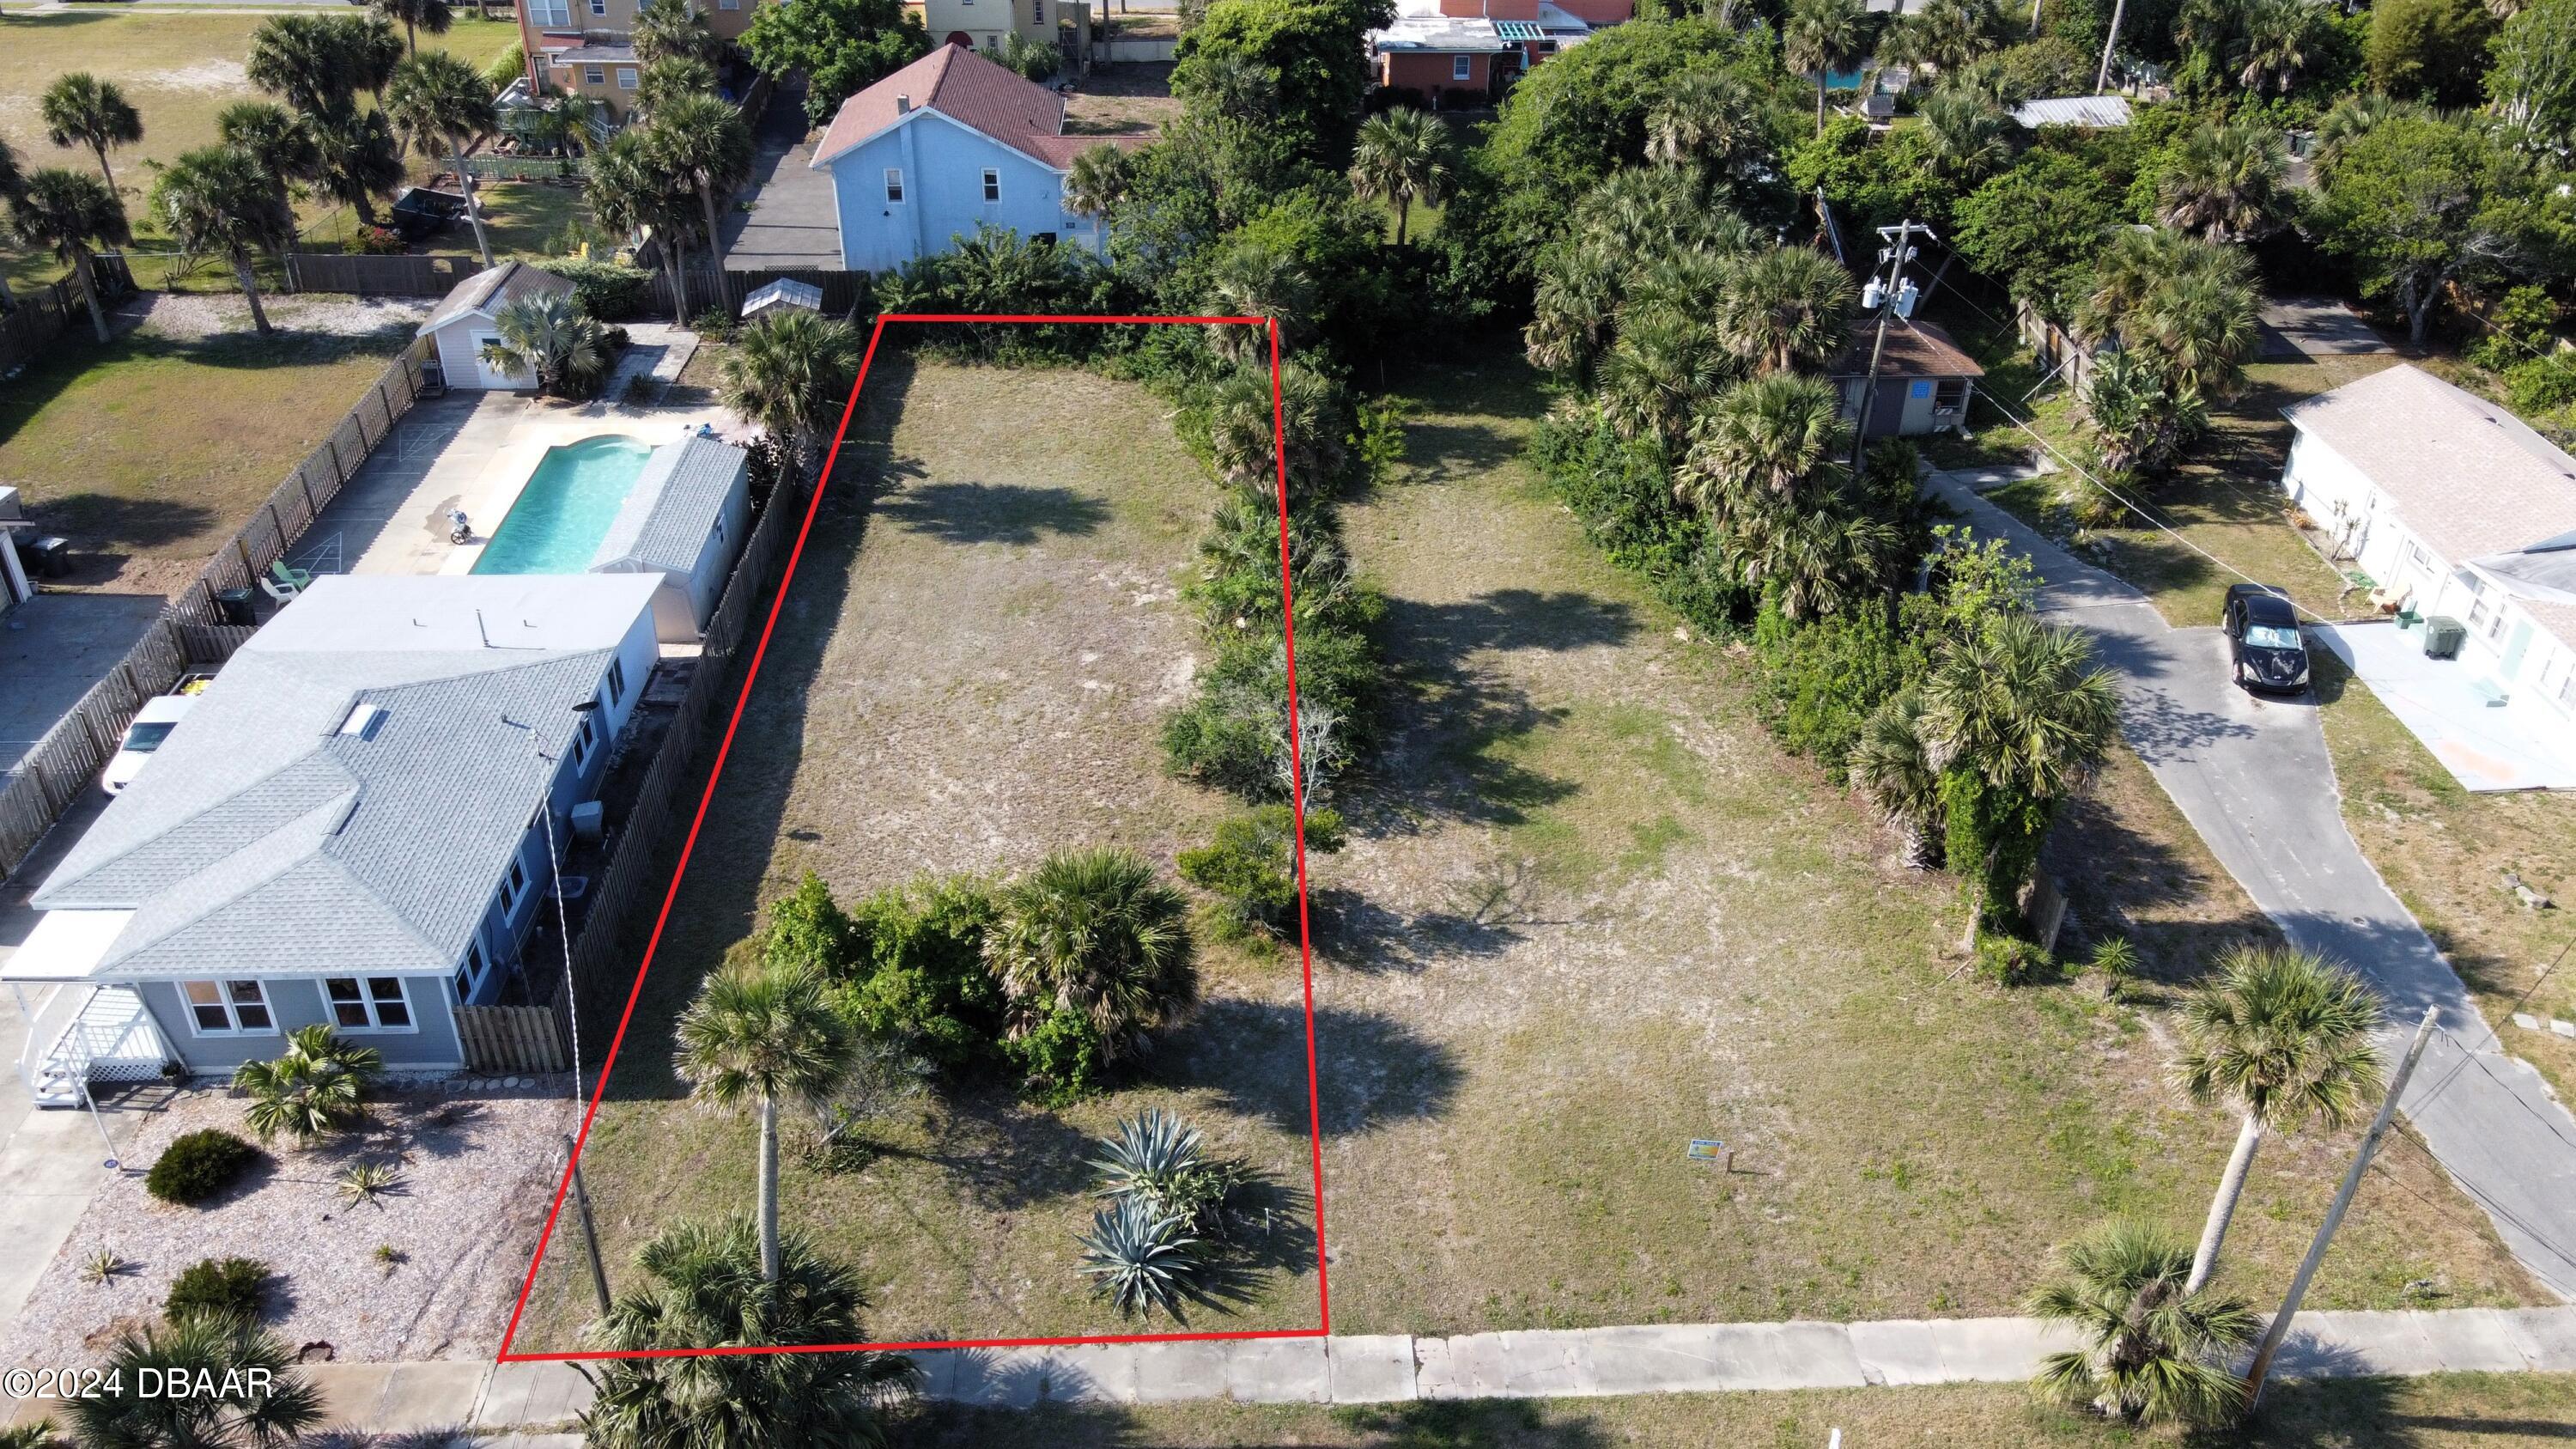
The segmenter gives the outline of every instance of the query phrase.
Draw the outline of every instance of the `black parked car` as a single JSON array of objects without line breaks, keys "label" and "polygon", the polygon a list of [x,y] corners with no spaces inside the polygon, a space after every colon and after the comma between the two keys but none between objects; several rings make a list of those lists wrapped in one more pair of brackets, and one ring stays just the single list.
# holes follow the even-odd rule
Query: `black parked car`
[{"label": "black parked car", "polygon": [[2241,583],[2227,588],[2221,625],[2229,643],[2233,681],[2251,690],[2296,693],[2306,690],[2309,682],[2309,661],[2293,605],[2278,589],[2264,585]]}]

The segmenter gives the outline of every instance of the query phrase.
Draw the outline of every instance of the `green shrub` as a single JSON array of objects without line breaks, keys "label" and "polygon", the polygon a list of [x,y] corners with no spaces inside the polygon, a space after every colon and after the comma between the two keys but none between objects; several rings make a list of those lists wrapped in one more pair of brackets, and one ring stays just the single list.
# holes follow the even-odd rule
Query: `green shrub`
[{"label": "green shrub", "polygon": [[205,1259],[180,1272],[165,1301],[165,1315],[174,1322],[193,1316],[214,1315],[256,1320],[262,1310],[269,1270],[264,1262],[236,1257],[223,1259]]},{"label": "green shrub", "polygon": [[2063,979],[2064,972],[2057,962],[2034,943],[2008,934],[1989,933],[1979,939],[1975,972],[1979,978],[1997,984],[2013,987],[2052,983]]},{"label": "green shrub", "polygon": [[1879,705],[1922,677],[1930,661],[1919,618],[1924,608],[1909,597],[1906,624],[1888,607],[1863,607],[1801,623],[1788,620],[1775,608],[1765,607],[1757,622],[1754,640],[1764,668],[1756,706],[1759,717],[1786,749],[1815,759],[1838,785],[1846,781],[1846,763],[1866,721]]},{"label": "green shrub", "polygon": [[616,262],[564,258],[547,261],[544,268],[572,283],[574,299],[583,314],[603,322],[632,321],[646,308],[652,273]]},{"label": "green shrub", "polygon": [[2519,412],[2531,413],[2549,412],[2576,402],[2576,352],[2562,350],[2513,364],[2504,371],[2510,404]]},{"label": "green shrub", "polygon": [[[1174,774],[1258,803],[1289,798],[1286,653],[1283,641],[1237,636],[1221,641],[1215,661],[1198,676],[1198,698],[1167,720],[1163,741],[1167,766]],[[1304,751],[1309,784],[1332,779],[1370,735],[1370,715],[1385,667],[1372,642],[1359,631],[1318,625],[1300,630],[1295,644],[1300,725],[1307,733]]]},{"label": "green shrub", "polygon": [[854,905],[847,919],[852,962],[841,1002],[852,1019],[873,1036],[901,1041],[935,1064],[951,1071],[973,1071],[997,1064],[1003,1020],[1003,994],[983,958],[984,935],[998,912],[990,884],[980,878],[962,876],[925,881],[875,894]]},{"label": "green shrub", "polygon": [[1585,528],[1588,537],[1616,564],[1642,575],[1656,596],[1705,632],[1728,633],[1751,612],[1755,599],[1717,560],[1705,522],[1675,502],[1669,470],[1651,440],[1621,440],[1604,425],[1570,426],[1548,421],[1535,432],[1532,456]]},{"label": "green shrub", "polygon": [[1023,1076],[1027,1093],[1046,1105],[1061,1106],[1096,1093],[1105,1086],[1111,1056],[1107,1038],[1082,1012],[1061,1008],[1049,1014],[1033,1028],[1002,1044],[1008,1057]]},{"label": "green shrub", "polygon": [[153,1164],[146,1176],[146,1190],[158,1200],[175,1204],[193,1204],[222,1193],[263,1155],[245,1139],[219,1129],[203,1129],[178,1136]]},{"label": "green shrub", "polygon": [[503,89],[525,74],[526,58],[522,44],[513,43],[493,58],[482,73],[483,79],[495,91]]},{"label": "green shrub", "polygon": [[[1287,804],[1269,804],[1220,823],[1211,845],[1179,851],[1176,862],[1182,878],[1221,897],[1238,926],[1275,934],[1287,927],[1297,902],[1293,812]],[[1343,843],[1343,822],[1338,813],[1326,807],[1307,811],[1305,839],[1310,853],[1336,852]]]}]

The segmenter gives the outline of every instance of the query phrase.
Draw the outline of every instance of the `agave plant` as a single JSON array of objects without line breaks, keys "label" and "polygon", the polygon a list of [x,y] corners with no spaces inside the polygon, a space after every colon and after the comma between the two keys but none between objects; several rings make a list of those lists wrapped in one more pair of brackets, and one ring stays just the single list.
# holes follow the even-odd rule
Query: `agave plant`
[{"label": "agave plant", "polygon": [[1082,1272],[1095,1278],[1095,1287],[1125,1313],[1142,1313],[1156,1306],[1177,1314],[1179,1296],[1194,1283],[1202,1266],[1194,1251],[1200,1241],[1190,1235],[1183,1215],[1161,1212],[1142,1197],[1130,1195],[1095,1213],[1093,1230],[1079,1239],[1084,1247]]},{"label": "agave plant", "polygon": [[113,1249],[99,1248],[82,1259],[80,1275],[84,1281],[93,1285],[103,1285],[128,1272],[133,1266]]},{"label": "agave plant", "polygon": [[338,1194],[348,1206],[369,1205],[381,1208],[383,1197],[401,1195],[403,1191],[402,1176],[397,1166],[391,1163],[358,1163],[346,1167],[337,1177]]},{"label": "agave plant", "polygon": [[362,1115],[368,1087],[383,1068],[380,1052],[341,1040],[328,1026],[316,1023],[297,1030],[290,1036],[288,1051],[273,1061],[247,1061],[237,1069],[231,1085],[253,1098],[246,1116],[250,1126],[266,1142],[282,1131],[305,1141],[354,1124]]},{"label": "agave plant", "polygon": [[1100,1173],[1095,1190],[1103,1197],[1140,1203],[1154,1215],[1177,1217],[1191,1232],[1211,1235],[1221,1230],[1225,1201],[1248,1177],[1242,1162],[1208,1156],[1200,1131],[1158,1108],[1122,1122],[1116,1135],[1101,1140],[1102,1155],[1089,1163]]}]

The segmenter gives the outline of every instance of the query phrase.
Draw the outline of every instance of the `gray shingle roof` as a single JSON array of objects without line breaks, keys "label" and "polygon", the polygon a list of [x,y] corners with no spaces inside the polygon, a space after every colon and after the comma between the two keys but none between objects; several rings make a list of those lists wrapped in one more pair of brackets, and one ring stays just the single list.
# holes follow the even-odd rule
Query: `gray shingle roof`
[{"label": "gray shingle roof", "polygon": [[423,336],[459,317],[479,312],[487,315],[509,302],[534,293],[568,293],[573,289],[570,281],[523,262],[511,261],[480,271],[460,281],[441,302],[431,316],[421,324],[416,335]]},{"label": "gray shingle roof", "polygon": [[2405,525],[2452,565],[2521,548],[2576,528],[2576,463],[2508,410],[2409,365],[2401,364],[2282,409],[2295,428],[2323,443],[2356,468],[2396,505]]},{"label": "gray shingle roof", "polygon": [[[573,704],[592,697],[616,645],[648,606],[652,581],[602,578],[339,578],[320,580],[228,662],[134,784],[114,801],[34,896],[39,909],[130,909],[135,913],[92,972],[106,979],[202,974],[212,966],[255,967],[269,974],[442,971],[459,959],[538,806],[545,770],[531,750],[559,755],[579,723]],[[382,719],[364,736],[340,732],[358,704],[380,707]],[[541,609],[546,623],[511,616]]]},{"label": "gray shingle roof", "polygon": [[729,496],[747,474],[748,454],[743,448],[713,438],[694,436],[656,448],[647,460],[592,559],[593,570],[630,571],[652,569],[686,574],[693,571]]}]

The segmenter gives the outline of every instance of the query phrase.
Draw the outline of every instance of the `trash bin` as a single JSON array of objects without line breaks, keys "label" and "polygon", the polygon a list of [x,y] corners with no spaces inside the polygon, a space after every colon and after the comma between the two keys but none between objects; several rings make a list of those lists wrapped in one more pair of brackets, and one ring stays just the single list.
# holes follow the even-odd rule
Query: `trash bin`
[{"label": "trash bin", "polygon": [[2430,616],[2425,620],[2423,652],[2427,658],[2451,659],[2456,657],[2465,636],[2465,627],[2458,619],[2448,616]]},{"label": "trash bin", "polygon": [[33,540],[24,551],[32,572],[39,578],[61,578],[69,571],[70,543],[68,539],[60,536],[43,536]]},{"label": "trash bin", "polygon": [[214,598],[224,623],[231,625],[252,626],[257,623],[253,591],[247,587],[217,591]]}]

